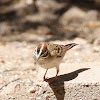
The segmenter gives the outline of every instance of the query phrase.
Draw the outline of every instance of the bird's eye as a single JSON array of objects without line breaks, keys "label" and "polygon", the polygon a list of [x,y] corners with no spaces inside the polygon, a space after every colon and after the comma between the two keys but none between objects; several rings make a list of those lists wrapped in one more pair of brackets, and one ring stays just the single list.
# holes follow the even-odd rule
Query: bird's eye
[{"label": "bird's eye", "polygon": [[40,48],[37,48],[37,54],[39,54],[40,50]]},{"label": "bird's eye", "polygon": [[41,56],[44,58],[48,57],[48,51],[44,51],[46,52],[43,52],[42,51]]},{"label": "bird's eye", "polygon": [[45,54],[46,50],[42,50],[41,55]]}]

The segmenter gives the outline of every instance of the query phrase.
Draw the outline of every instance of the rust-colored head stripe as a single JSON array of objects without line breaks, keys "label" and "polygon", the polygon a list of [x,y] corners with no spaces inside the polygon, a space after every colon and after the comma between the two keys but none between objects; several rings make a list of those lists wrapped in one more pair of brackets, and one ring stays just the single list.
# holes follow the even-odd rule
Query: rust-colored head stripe
[{"label": "rust-colored head stripe", "polygon": [[[45,44],[39,44],[37,47],[37,53],[39,53],[41,49],[42,48],[42,53],[40,54],[44,54],[47,50],[47,45]],[[42,47],[42,46],[43,46],[44,47]]]}]

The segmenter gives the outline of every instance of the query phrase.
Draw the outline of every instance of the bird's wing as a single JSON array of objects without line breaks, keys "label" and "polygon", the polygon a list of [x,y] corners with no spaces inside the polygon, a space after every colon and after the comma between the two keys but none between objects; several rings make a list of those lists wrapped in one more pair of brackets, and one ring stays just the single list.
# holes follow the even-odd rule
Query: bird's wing
[{"label": "bird's wing", "polygon": [[62,48],[60,45],[53,44],[53,46],[49,46],[48,48],[48,52],[49,51],[51,56],[61,56]]}]

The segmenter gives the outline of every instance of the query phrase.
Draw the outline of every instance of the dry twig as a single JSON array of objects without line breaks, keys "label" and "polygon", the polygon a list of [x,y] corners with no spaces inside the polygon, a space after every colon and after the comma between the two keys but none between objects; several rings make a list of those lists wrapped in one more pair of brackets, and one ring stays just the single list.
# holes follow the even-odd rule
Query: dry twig
[{"label": "dry twig", "polygon": [[15,79],[7,83],[0,87],[0,90],[4,87],[11,83],[20,79],[21,78],[16,78],[18,79]]}]

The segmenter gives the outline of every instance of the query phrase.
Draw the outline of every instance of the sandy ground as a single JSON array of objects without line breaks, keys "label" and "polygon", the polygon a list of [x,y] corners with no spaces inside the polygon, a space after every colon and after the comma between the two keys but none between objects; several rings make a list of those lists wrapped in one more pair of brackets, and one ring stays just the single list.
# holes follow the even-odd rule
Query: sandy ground
[{"label": "sandy ground", "polygon": [[[28,91],[33,85],[35,77],[34,68],[35,68],[33,64],[32,53],[32,52],[34,45],[30,45],[29,43],[29,45],[23,42],[24,43],[8,43],[4,45],[1,44],[0,47],[0,81],[1,79],[0,84],[0,100],[34,100],[35,98],[35,93],[28,93]],[[2,87],[3,85],[7,84],[9,85]],[[13,81],[15,82],[12,82]]]},{"label": "sandy ground", "polygon": [[[24,42],[11,42],[13,43],[0,44],[0,81],[0,100],[35,100],[35,94],[34,83],[36,83],[38,79],[36,79],[37,74],[35,68],[36,67],[33,63],[32,53],[33,49],[34,48],[36,44],[32,44]],[[96,63],[100,61],[99,53],[99,47],[88,44],[85,40],[78,38],[72,41],[53,41],[53,43],[66,44],[71,42],[80,43],[79,46],[78,46],[67,52],[62,62],[64,65],[65,66],[68,64],[75,64],[75,66],[79,66],[77,64],[81,63],[84,64],[87,62],[91,63],[95,63],[95,66],[99,64],[98,63]],[[30,90],[31,88],[32,90],[32,91]]]}]

